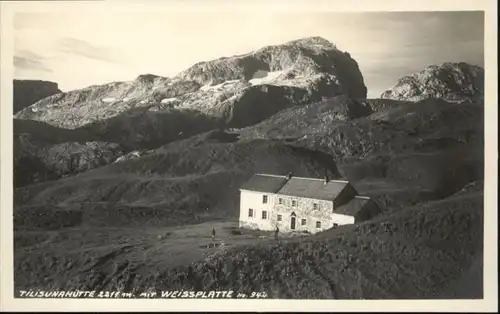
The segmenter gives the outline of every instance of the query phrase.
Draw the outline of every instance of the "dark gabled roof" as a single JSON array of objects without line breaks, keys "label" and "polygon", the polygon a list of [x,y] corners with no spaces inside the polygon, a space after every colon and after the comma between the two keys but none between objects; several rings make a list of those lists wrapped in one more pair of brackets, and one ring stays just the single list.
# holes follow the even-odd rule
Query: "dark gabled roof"
[{"label": "dark gabled roof", "polygon": [[271,175],[265,174],[255,174],[246,182],[240,187],[240,190],[246,190],[259,192],[270,193],[276,193],[285,183],[287,181],[286,176]]},{"label": "dark gabled roof", "polygon": [[300,197],[323,200],[329,200],[333,201],[349,183],[346,181],[329,180],[327,184],[324,184],[325,181],[321,179],[308,178],[296,177],[292,177],[280,190],[276,192],[276,194]]},{"label": "dark gabled roof", "polygon": [[370,198],[366,197],[365,197],[356,196],[347,203],[333,210],[333,213],[347,215],[351,216],[355,216],[370,200]]}]

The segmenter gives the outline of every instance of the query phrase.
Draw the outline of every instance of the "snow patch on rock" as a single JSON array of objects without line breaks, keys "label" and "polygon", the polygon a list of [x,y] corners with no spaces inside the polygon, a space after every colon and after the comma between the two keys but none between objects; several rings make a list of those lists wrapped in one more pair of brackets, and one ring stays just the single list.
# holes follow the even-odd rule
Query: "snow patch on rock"
[{"label": "snow patch on rock", "polygon": [[166,98],[161,100],[161,103],[164,104],[176,102],[178,101],[178,98],[174,97],[172,98]]},{"label": "snow patch on rock", "polygon": [[116,98],[110,97],[106,97],[108,98],[104,98],[103,97],[102,102],[106,103],[110,103],[116,101]]},{"label": "snow patch on rock", "polygon": [[135,150],[135,151],[130,152],[127,154],[117,157],[113,163],[116,163],[130,160],[137,159],[145,155],[149,154],[153,152],[152,150],[144,151]]},{"label": "snow patch on rock", "polygon": [[241,81],[239,80],[229,80],[222,83],[215,85],[210,85],[210,84],[202,86],[200,89],[201,91],[205,91],[218,90],[225,88],[232,87],[239,82]]},{"label": "snow patch on rock", "polygon": [[281,75],[282,77],[283,71],[273,71],[271,72],[260,70],[253,75],[253,78],[249,80],[249,83],[253,85],[268,84],[275,82],[278,78],[279,79]]}]

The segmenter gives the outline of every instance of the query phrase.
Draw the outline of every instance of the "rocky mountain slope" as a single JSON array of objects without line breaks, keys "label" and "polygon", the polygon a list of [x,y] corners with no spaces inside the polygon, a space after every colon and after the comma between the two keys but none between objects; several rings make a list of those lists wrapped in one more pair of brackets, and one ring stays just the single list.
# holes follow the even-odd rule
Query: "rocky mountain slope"
[{"label": "rocky mountain slope", "polygon": [[[229,127],[241,127],[253,124],[289,106],[308,103],[341,94],[357,98],[366,98],[366,88],[357,64],[348,54],[339,50],[331,43],[319,37],[313,37],[293,41],[280,45],[266,47],[248,54],[230,57],[199,63],[171,78],[160,77],[149,74],[139,76],[136,80],[129,82],[116,82],[58,94],[44,99],[16,114],[16,119],[26,119],[44,122],[57,127],[72,129],[97,125],[104,134],[127,130],[132,116],[140,118],[133,121],[142,125],[152,125],[147,117],[143,123],[139,120],[146,115],[167,118],[172,115],[196,112]],[[123,140],[140,141],[134,132]],[[182,131],[175,128],[174,134]],[[110,122],[114,127],[108,129]]]},{"label": "rocky mountain slope", "polygon": [[15,175],[18,179],[14,180],[17,187],[37,182],[57,179],[63,176],[72,175],[85,170],[111,163],[126,154],[130,157],[142,153],[159,146],[166,142],[182,139],[218,127],[216,122],[196,113],[192,113],[173,109],[166,113],[160,114],[138,111],[134,114],[118,116],[103,122],[93,123],[77,129],[66,129],[52,126],[43,122],[28,120],[14,119],[14,145],[16,153],[14,157]]},{"label": "rocky mountain slope", "polygon": [[62,92],[60,91],[57,83],[53,82],[37,80],[18,80],[14,79],[13,82],[13,112],[15,113],[27,107],[32,105],[38,101],[49,96]]},{"label": "rocky mountain slope", "polygon": [[[26,140],[14,139],[20,153],[16,165],[25,169],[16,184],[27,184],[60,177],[51,170],[58,160],[49,161],[51,157],[45,155],[43,163],[38,162],[42,155],[49,151],[49,147],[42,147],[55,141],[47,134],[56,135],[58,151],[64,147],[84,145],[88,142],[102,142],[97,146],[87,147],[87,151],[95,152],[99,156],[111,154],[114,158],[102,158],[101,162],[112,161],[123,153],[135,152],[139,154],[143,151],[150,150],[172,141],[183,139],[209,130],[250,125],[270,116],[281,109],[295,105],[303,105],[339,94],[362,98],[366,96],[366,88],[356,62],[346,53],[340,51],[331,43],[319,37],[313,37],[293,41],[280,45],[266,47],[247,54],[198,63],[170,79],[149,74],[141,75],[131,82],[115,82],[57,94],[45,98],[15,115],[15,134],[28,134],[38,145],[28,145]],[[121,145],[120,153],[105,148],[101,153],[96,150],[103,145],[107,146]],[[101,164],[100,162],[92,165],[85,163],[88,169]],[[70,167],[70,175],[78,172],[76,168]],[[64,156],[70,156],[70,152],[64,152]],[[32,164],[24,166],[25,162]]]},{"label": "rocky mountain slope", "polygon": [[401,78],[392,88],[382,93],[380,98],[387,99],[414,101],[425,99],[443,99],[452,102],[475,101],[483,101],[484,97],[484,69],[480,67],[462,62],[457,63],[449,62],[438,65],[434,65],[427,67],[423,70]]},{"label": "rocky mountain slope", "polygon": [[[324,169],[330,169],[338,177],[349,178],[363,195],[373,196],[388,212],[423,201],[445,197],[452,194],[469,182],[482,179],[483,123],[483,109],[481,105],[447,103],[443,101],[424,101],[419,103],[403,104],[399,107],[366,115],[368,108],[354,101],[335,99],[313,107],[299,106],[286,110],[254,126],[233,132],[213,131],[180,141],[176,141],[148,152],[132,154],[121,161],[83,173],[71,178],[30,186],[16,190],[19,205],[54,204],[72,202],[108,202],[145,203],[157,206],[167,201],[175,208],[185,202],[186,208],[202,211],[206,206],[198,204],[198,197],[192,198],[197,188],[204,189],[205,184],[217,186],[217,190],[204,195],[212,205],[220,199],[219,191],[234,191],[225,201],[237,206],[237,186],[255,172],[286,173],[301,168],[300,163],[321,162],[323,168],[316,168],[316,172],[306,172],[301,175],[322,176]],[[338,115],[350,104],[361,112],[358,116]],[[301,155],[290,165],[287,160],[297,154]],[[454,121],[463,121],[458,126]],[[169,198],[164,197],[169,190]]]},{"label": "rocky mountain slope", "polygon": [[114,143],[96,142],[86,142],[82,143],[74,142],[66,142],[58,144],[38,140],[27,134],[24,134],[14,137],[14,186],[17,187],[49,180],[54,180],[66,176],[71,175],[111,163],[124,154],[123,148],[119,145]]},{"label": "rocky mountain slope", "polygon": [[[415,103],[401,103],[398,107],[373,113],[366,117],[343,121],[334,121],[331,114],[326,111],[324,115],[319,111],[314,115],[302,113],[304,108],[290,108],[292,120],[270,118],[254,126],[241,130],[240,137],[245,139],[258,138],[285,139],[290,143],[313,150],[327,153],[336,161],[341,175],[356,183],[357,188],[365,195],[371,196],[388,211],[416,202],[444,197],[455,192],[468,182],[483,179],[483,132],[484,120],[482,104],[458,104],[435,100],[427,100]],[[317,123],[318,119],[322,121],[331,120],[329,124]],[[288,116],[286,111],[277,115]]]},{"label": "rocky mountain slope", "polygon": [[14,161],[14,187],[18,187],[50,180],[54,180],[111,163],[129,151],[127,147],[118,143],[101,141],[99,137],[84,130],[72,130],[55,127],[45,123],[36,121],[14,119],[13,135]]}]

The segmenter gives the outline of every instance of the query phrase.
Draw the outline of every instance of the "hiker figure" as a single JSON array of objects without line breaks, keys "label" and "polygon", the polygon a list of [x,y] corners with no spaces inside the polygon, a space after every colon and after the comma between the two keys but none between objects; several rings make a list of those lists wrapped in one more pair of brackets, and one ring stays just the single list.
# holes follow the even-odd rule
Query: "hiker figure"
[{"label": "hiker figure", "polygon": [[278,240],[279,229],[278,226],[276,226],[275,233],[275,238],[277,242]]},{"label": "hiker figure", "polygon": [[213,228],[212,233],[212,240],[215,241],[215,237],[216,231],[215,233],[215,228]]}]

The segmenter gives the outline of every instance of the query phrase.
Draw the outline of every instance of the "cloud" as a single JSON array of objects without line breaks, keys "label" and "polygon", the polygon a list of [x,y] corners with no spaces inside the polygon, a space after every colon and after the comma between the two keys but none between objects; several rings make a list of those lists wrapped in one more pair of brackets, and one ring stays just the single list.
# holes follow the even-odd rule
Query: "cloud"
[{"label": "cloud", "polygon": [[117,62],[117,59],[110,53],[109,49],[95,46],[86,41],[73,38],[66,37],[59,40],[58,43],[58,50],[64,53],[72,55],[82,56],[86,58],[96,60],[108,62]]},{"label": "cloud", "polygon": [[45,72],[54,72],[46,66],[46,58],[35,53],[25,50],[17,50],[14,56],[14,68],[20,70],[37,70]]}]

